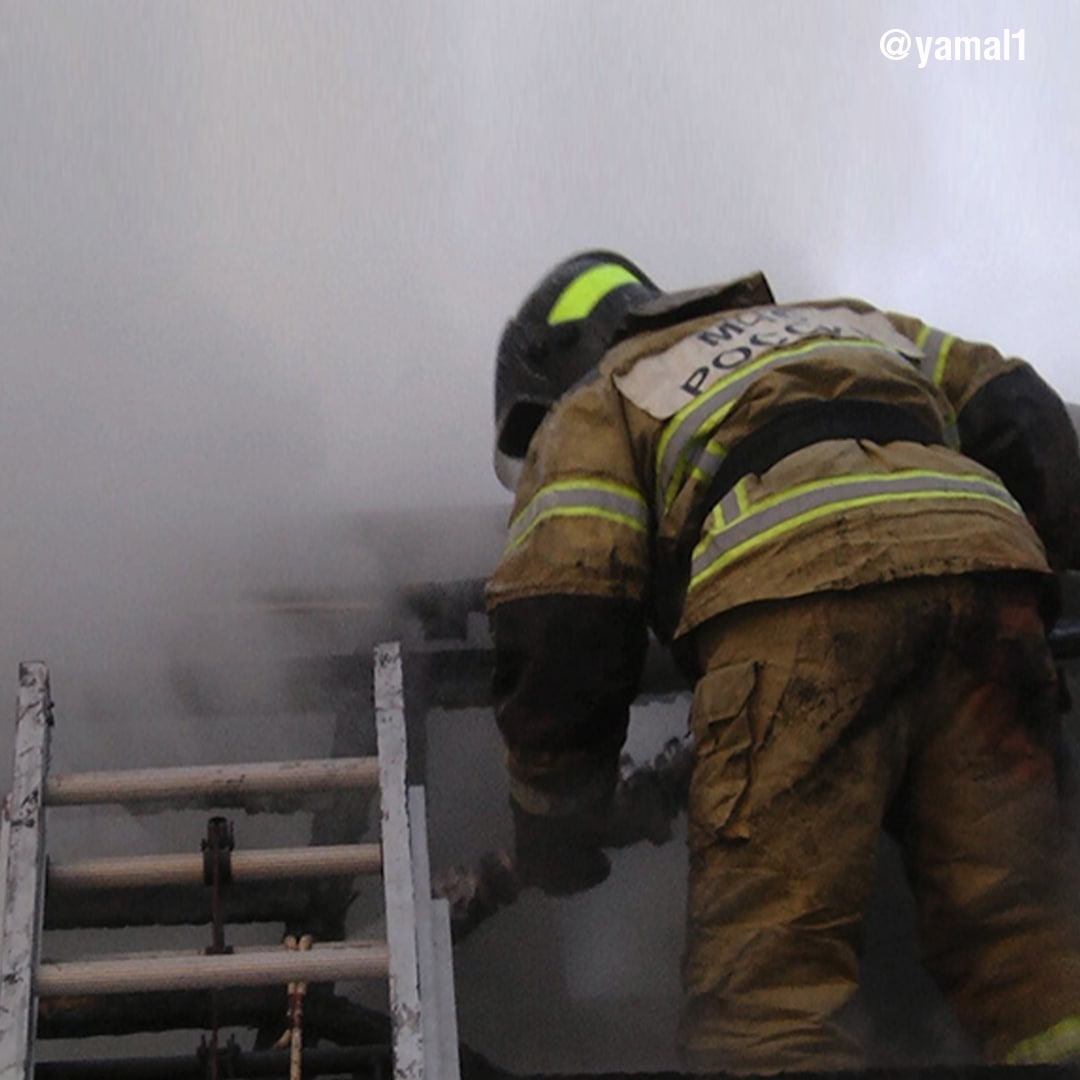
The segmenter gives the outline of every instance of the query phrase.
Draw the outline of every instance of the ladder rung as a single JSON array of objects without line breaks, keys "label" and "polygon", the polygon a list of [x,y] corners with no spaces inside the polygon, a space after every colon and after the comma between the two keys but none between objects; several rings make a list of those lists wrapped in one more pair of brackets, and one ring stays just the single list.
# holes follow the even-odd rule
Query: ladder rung
[{"label": "ladder rung", "polygon": [[328,982],[386,976],[388,971],[388,949],[384,942],[355,942],[318,945],[306,952],[282,949],[242,951],[227,955],[181,954],[146,954],[136,957],[101,958],[97,960],[39,964],[34,981],[34,993],[43,998],[104,994],[207,989],[299,982]]},{"label": "ladder rung", "polygon": [[[201,884],[204,880],[204,861],[200,854],[167,854],[127,857],[114,857],[77,860],[49,864],[47,878],[48,889],[79,889],[130,888],[178,884]],[[379,844],[357,844],[240,851],[232,852],[230,860],[232,876],[236,881],[376,873],[382,869],[381,848]]]},{"label": "ladder rung", "polygon": [[226,799],[232,803],[248,796],[338,790],[356,787],[376,787],[379,781],[378,760],[374,757],[361,757],[215,766],[142,769],[53,775],[45,780],[44,797],[46,805],[124,804],[200,798],[212,803],[216,799]]}]

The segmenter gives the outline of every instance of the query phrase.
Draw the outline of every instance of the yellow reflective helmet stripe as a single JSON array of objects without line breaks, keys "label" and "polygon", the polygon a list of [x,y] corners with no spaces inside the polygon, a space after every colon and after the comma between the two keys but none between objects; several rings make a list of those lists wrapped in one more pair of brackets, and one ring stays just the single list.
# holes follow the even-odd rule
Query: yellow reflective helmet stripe
[{"label": "yellow reflective helmet stripe", "polygon": [[1007,1064],[1046,1064],[1076,1060],[1080,1060],[1080,1016],[1070,1016],[1060,1021],[1045,1031],[1019,1042],[1008,1051],[1006,1058]]},{"label": "yellow reflective helmet stripe", "polygon": [[548,314],[547,323],[551,325],[586,318],[603,298],[616,288],[629,283],[640,283],[638,278],[624,266],[614,263],[604,263],[589,268],[577,276],[562,290]]},{"label": "yellow reflective helmet stripe", "polygon": [[1022,515],[1022,510],[1004,486],[977,474],[950,474],[927,470],[905,470],[898,473],[845,475],[802,484],[756,503],[746,505],[745,482],[741,481],[710,516],[710,524],[695,549],[692,562],[690,588],[694,588],[750,550],[806,524],[835,513],[892,501],[981,499],[991,501]]},{"label": "yellow reflective helmet stripe", "polygon": [[648,525],[648,509],[643,497],[631,487],[613,482],[601,480],[562,480],[542,487],[511,522],[505,550],[509,552],[521,544],[538,524],[553,517],[594,517],[622,525],[636,532],[646,532]]}]

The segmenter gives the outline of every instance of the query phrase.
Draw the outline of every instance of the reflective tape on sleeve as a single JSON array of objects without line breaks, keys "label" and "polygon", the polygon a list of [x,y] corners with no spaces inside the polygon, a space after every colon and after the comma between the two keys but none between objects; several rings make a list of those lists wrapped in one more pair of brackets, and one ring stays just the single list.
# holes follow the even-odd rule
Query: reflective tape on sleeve
[{"label": "reflective tape on sleeve", "polygon": [[555,517],[592,517],[616,523],[637,532],[645,532],[648,527],[648,507],[640,493],[628,486],[602,480],[565,480],[555,482],[541,488],[526,506],[511,522],[506,547],[507,552],[520,545],[536,526],[545,520]]},{"label": "reflective tape on sleeve", "polygon": [[1003,485],[979,475],[941,473],[929,470],[907,470],[888,474],[857,474],[809,482],[749,506],[745,504],[744,482],[740,482],[711,515],[711,524],[694,550],[690,587],[694,588],[710,576],[755,547],[828,515],[878,504],[926,499],[987,500],[1022,515],[1023,511]]},{"label": "reflective tape on sleeve", "polygon": [[1080,1016],[1069,1016],[1043,1032],[1017,1043],[1006,1055],[1006,1063],[1016,1065],[1039,1064],[1049,1064],[1080,1060]]}]

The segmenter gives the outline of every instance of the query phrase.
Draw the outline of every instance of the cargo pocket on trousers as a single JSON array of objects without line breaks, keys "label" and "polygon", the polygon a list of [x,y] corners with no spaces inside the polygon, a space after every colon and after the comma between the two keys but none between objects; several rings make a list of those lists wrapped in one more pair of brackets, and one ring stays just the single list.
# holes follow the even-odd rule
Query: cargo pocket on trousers
[{"label": "cargo pocket on trousers", "polygon": [[696,760],[691,782],[689,800],[690,849],[720,840],[739,842],[750,838],[748,798],[750,792],[753,742],[750,714],[751,701],[758,676],[758,666],[753,660],[708,671],[699,681],[695,689],[691,718],[696,744]]}]

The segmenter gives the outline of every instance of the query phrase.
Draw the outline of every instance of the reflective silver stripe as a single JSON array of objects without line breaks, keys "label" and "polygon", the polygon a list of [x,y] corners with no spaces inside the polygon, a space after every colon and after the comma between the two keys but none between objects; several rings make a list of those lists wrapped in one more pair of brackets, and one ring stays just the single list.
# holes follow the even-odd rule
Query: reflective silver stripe
[{"label": "reflective silver stripe", "polygon": [[920,333],[920,343],[923,353],[918,362],[921,373],[936,386],[941,386],[944,380],[949,351],[955,340],[954,336],[924,324],[925,334]]},{"label": "reflective silver stripe", "polygon": [[919,343],[922,350],[922,355],[918,360],[919,371],[929,380],[933,382],[939,352],[946,336],[944,332],[932,327],[927,327],[928,332],[924,340]]},{"label": "reflective silver stripe", "polygon": [[716,383],[699,399],[671,419],[660,442],[657,473],[659,502],[666,510],[670,503],[669,493],[675,481],[697,465],[706,476],[711,475],[708,466],[700,463],[704,446],[715,427],[750,383],[764,371],[794,359],[811,359],[824,355],[831,355],[841,348],[873,349],[887,360],[899,363],[910,371],[910,363],[903,356],[867,339],[831,339],[826,342],[802,343],[775,351],[732,371],[730,375]]},{"label": "reflective silver stripe", "polygon": [[[1022,510],[1003,485],[979,476],[946,474],[925,470],[908,470],[904,472],[841,477],[804,484],[750,507],[734,520],[729,519],[730,504],[725,497],[720,513],[712,516],[723,520],[710,526],[695,549],[691,571],[691,587],[704,575],[716,569],[741,549],[767,539],[773,530],[782,532],[801,523],[802,519],[812,519],[826,514],[890,499],[909,499],[913,497],[972,497],[989,499],[1022,515]],[[741,481],[730,494],[739,494],[743,486]]]},{"label": "reflective silver stripe", "polygon": [[698,479],[707,483],[715,476],[727,455],[726,449],[710,440],[704,443],[695,443],[688,451],[686,457],[686,475],[693,475]]},{"label": "reflective silver stripe", "polygon": [[738,491],[734,489],[723,496],[717,506],[719,512],[720,520],[726,525],[733,524],[741,512],[741,505]]},{"label": "reflective silver stripe", "polygon": [[556,481],[540,489],[518,516],[511,522],[506,546],[508,550],[520,544],[532,529],[544,519],[554,516],[594,516],[623,524],[637,531],[646,531],[648,524],[648,511],[644,498],[630,487],[611,482],[582,480]]},{"label": "reflective silver stripe", "polygon": [[1043,1032],[1017,1043],[1006,1055],[1006,1063],[1014,1065],[1052,1063],[1072,1061],[1080,1061],[1080,1016],[1069,1016]]},{"label": "reflective silver stripe", "polygon": [[959,450],[961,445],[958,424],[955,416],[950,407],[947,422],[944,428],[943,435],[945,445],[951,449]]}]

